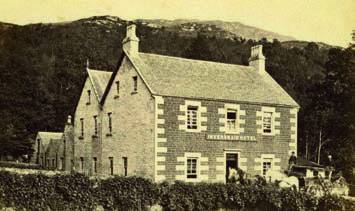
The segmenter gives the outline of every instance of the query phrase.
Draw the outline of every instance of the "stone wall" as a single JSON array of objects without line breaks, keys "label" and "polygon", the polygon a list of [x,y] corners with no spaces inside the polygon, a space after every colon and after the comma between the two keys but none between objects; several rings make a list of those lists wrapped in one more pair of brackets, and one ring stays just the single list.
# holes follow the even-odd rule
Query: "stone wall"
[{"label": "stone wall", "polygon": [[[252,176],[262,173],[262,158],[269,158],[273,159],[273,170],[286,170],[290,151],[295,150],[296,142],[295,134],[297,118],[296,120],[297,109],[293,109],[285,107],[266,106],[249,104],[226,102],[221,102],[206,100],[198,100],[168,97],[161,97],[159,107],[160,111],[158,116],[159,122],[156,127],[165,132],[158,134],[159,140],[165,140],[156,143],[158,147],[165,150],[159,150],[156,156],[159,160],[157,163],[159,167],[157,171],[157,177],[168,181],[183,180],[186,178],[186,157],[190,153],[199,158],[200,162],[200,181],[225,181],[225,154],[228,152],[234,152],[238,154],[238,166]],[[238,136],[243,140],[213,140],[205,138],[208,134],[221,139],[225,139],[225,119],[226,109],[228,106],[237,109],[238,113],[239,129],[237,134],[231,134],[233,137]],[[187,131],[185,126],[186,110],[186,104],[192,103],[201,106],[200,122],[202,130],[195,132]],[[275,118],[273,120],[273,135],[263,135],[262,126],[262,110],[271,110]]]},{"label": "stone wall", "polygon": [[[74,154],[74,160],[69,162],[74,162],[74,169],[77,171],[82,172],[86,174],[91,174],[92,157],[93,153],[92,145],[93,141],[100,142],[100,123],[101,125],[100,116],[100,107],[91,82],[90,81],[89,76],[85,83],[75,112],[74,127],[74,149],[72,153]],[[94,132],[94,118],[95,114],[97,116],[98,132],[98,136],[93,138]],[[84,136],[81,135],[81,124],[80,119],[83,118],[84,126]],[[90,90],[91,95],[90,103],[88,100],[88,90]],[[81,167],[81,159],[83,159],[83,170]],[[94,151],[100,150],[98,146]]]},{"label": "stone wall", "polygon": [[[128,175],[133,175],[142,176],[154,179],[154,99],[138,73],[134,68],[126,56],[123,61],[121,66],[108,93],[102,113],[102,174],[110,174],[110,164],[109,157],[113,158],[114,174],[124,175],[125,174],[123,157],[127,157],[128,165],[127,171]],[[109,130],[109,118],[108,113],[111,113],[112,123],[112,134]],[[137,91],[134,91],[134,82],[133,77],[137,77]],[[119,93],[117,90],[117,83],[119,80]]]}]

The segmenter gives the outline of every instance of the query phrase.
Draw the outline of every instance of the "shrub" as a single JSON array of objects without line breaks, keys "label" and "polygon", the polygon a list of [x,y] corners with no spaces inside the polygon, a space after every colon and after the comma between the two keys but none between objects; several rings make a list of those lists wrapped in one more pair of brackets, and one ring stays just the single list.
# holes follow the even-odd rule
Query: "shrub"
[{"label": "shrub", "polygon": [[0,167],[14,168],[23,169],[43,169],[43,167],[41,167],[41,166],[37,164],[23,163],[10,162],[4,161],[0,161]]},{"label": "shrub", "polygon": [[291,189],[281,189],[274,185],[259,183],[241,185],[237,184],[203,183],[193,184],[182,182],[156,184],[147,179],[136,177],[123,177],[117,176],[106,179],[90,179],[84,175],[77,173],[49,176],[42,174],[35,174],[21,175],[0,170],[0,208],[11,207],[21,210],[93,210],[100,205],[107,210],[144,210],[150,206],[158,204],[162,206],[164,210],[216,210],[220,209],[243,210],[321,210],[355,210],[355,203],[337,196],[328,195],[318,198],[304,192]]},{"label": "shrub", "polygon": [[152,206],[158,202],[159,195],[158,187],[153,183],[149,180],[143,178],[135,177],[121,177],[117,176],[112,178],[98,182],[98,186],[96,189],[97,196],[99,199],[99,203],[106,209],[110,210],[143,209],[148,206]]}]

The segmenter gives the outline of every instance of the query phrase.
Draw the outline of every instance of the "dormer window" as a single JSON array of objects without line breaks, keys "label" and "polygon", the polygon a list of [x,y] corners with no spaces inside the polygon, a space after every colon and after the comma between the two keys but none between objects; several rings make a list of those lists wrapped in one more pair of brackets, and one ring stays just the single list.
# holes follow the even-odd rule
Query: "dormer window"
[{"label": "dormer window", "polygon": [[134,76],[133,79],[133,92],[136,93],[137,91],[137,85],[138,81],[137,80],[137,76]]},{"label": "dormer window", "polygon": [[87,99],[87,104],[86,102],[87,105],[91,104],[91,90],[87,90],[87,96],[88,94]]}]

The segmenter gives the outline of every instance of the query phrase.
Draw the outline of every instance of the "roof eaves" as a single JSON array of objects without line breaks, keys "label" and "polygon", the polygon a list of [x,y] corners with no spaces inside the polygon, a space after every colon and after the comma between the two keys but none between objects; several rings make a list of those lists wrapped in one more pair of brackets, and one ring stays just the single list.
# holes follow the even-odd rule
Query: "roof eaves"
[{"label": "roof eaves", "polygon": [[121,56],[118,61],[117,65],[113,73],[112,73],[108,83],[103,94],[103,95],[99,101],[99,105],[102,107],[104,103],[110,89],[110,87],[111,87],[115,77],[116,77],[117,74],[122,63],[125,53],[123,52],[121,55]]},{"label": "roof eaves", "polygon": [[284,93],[291,99],[292,99],[292,100],[295,105],[293,105],[293,107],[297,107],[299,110],[300,106],[284,89],[271,75],[267,72],[265,72],[265,75],[271,80],[272,80],[277,87],[279,89]]},{"label": "roof eaves", "polygon": [[[155,93],[149,85],[145,79],[143,75],[136,64],[135,65],[134,58],[134,57],[131,58],[128,53],[125,53],[127,57],[131,62],[138,73],[138,74],[141,78],[145,84],[148,88],[148,89],[153,96]],[[124,49],[123,52],[125,52]]]},{"label": "roof eaves", "polygon": [[180,98],[196,100],[216,101],[223,102],[227,102],[243,104],[255,105],[272,106],[277,106],[291,108],[299,108],[299,107],[295,105],[283,104],[267,103],[259,102],[245,101],[230,99],[219,99],[213,98],[197,97],[193,97],[179,96],[169,95],[156,93],[151,95],[156,96],[169,97],[176,98]]}]

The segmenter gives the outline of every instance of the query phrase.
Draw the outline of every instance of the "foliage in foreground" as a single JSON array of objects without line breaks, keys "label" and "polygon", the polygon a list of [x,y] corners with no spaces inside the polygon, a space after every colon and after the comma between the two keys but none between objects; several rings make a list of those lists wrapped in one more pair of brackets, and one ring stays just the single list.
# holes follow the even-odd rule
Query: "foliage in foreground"
[{"label": "foliage in foreground", "polygon": [[0,161],[0,167],[10,168],[25,169],[37,169],[39,170],[44,168],[37,164],[22,163],[10,162],[4,161]]},{"label": "foliage in foreground", "polygon": [[5,207],[13,207],[17,209],[56,210],[93,210],[100,206],[107,210],[142,210],[158,204],[165,210],[216,210],[220,208],[240,210],[354,210],[355,205],[344,199],[336,196],[327,195],[318,199],[308,194],[290,189],[280,189],[275,186],[264,186],[256,184],[252,185],[222,184],[208,184],[204,183],[190,184],[179,182],[172,184],[164,183],[160,184],[156,184],[146,179],[135,177],[115,177],[104,180],[96,179],[90,179],[82,174],[58,175],[50,177],[40,174],[21,175],[0,171],[0,208]]}]

